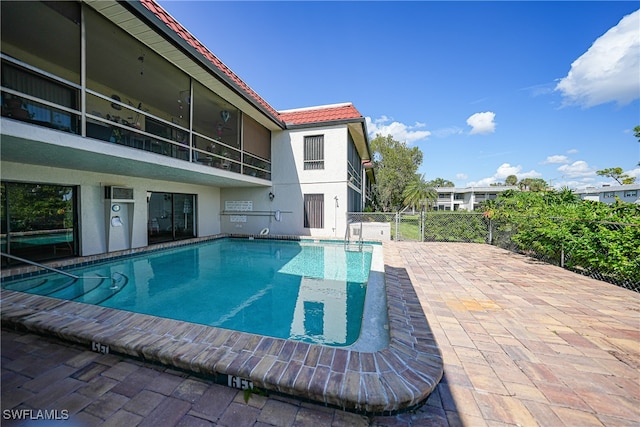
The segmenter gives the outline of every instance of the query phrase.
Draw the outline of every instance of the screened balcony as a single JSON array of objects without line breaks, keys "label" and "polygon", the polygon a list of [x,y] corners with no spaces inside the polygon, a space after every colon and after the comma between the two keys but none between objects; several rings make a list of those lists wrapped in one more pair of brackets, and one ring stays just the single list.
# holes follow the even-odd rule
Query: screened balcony
[{"label": "screened balcony", "polygon": [[[267,180],[271,179],[270,131],[252,118],[86,5],[72,2],[2,2],[2,116],[32,124],[178,159],[188,162]],[[18,23],[27,21],[47,31],[35,32]]]}]

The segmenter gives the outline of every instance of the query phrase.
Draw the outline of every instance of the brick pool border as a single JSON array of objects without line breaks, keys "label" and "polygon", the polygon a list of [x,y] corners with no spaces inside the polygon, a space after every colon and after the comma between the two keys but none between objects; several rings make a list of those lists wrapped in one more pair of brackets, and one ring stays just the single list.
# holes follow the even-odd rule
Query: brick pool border
[{"label": "brick pool border", "polygon": [[[2,325],[50,336],[92,347],[94,342],[109,347],[110,351],[208,376],[231,375],[249,379],[259,388],[348,410],[366,413],[393,413],[412,408],[423,403],[435,388],[443,374],[442,356],[406,270],[402,265],[395,265],[397,251],[392,244],[383,243],[386,290],[390,338],[388,346],[378,351],[366,352],[268,337],[63,300],[2,289],[0,296]],[[109,254],[49,264],[58,268],[79,263],[100,261],[115,254]],[[2,277],[29,274],[35,269],[27,267],[2,272]],[[192,239],[186,242],[153,246],[158,249],[228,236],[221,235],[205,239]],[[116,254],[122,256],[148,251],[150,247]]]}]

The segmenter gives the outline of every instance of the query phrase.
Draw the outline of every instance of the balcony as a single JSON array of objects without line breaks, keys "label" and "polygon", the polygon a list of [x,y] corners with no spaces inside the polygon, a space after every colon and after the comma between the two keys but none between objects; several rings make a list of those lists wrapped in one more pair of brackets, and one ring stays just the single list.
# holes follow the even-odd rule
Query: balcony
[{"label": "balcony", "polygon": [[84,124],[86,137],[139,150],[170,157],[192,163],[267,180],[271,178],[271,161],[243,151],[218,139],[197,133],[148,113],[141,104],[135,106],[98,92],[87,90],[87,103],[94,106],[104,105],[104,109],[94,109],[83,117],[77,106],[81,88],[74,84],[3,56],[3,73],[16,74],[15,80],[21,80],[20,89],[2,86],[2,116],[37,126],[81,135]]}]

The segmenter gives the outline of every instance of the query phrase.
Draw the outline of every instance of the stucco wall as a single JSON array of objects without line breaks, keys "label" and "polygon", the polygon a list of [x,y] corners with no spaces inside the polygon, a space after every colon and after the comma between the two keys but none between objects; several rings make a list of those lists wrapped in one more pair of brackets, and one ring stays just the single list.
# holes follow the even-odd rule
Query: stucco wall
[{"label": "stucco wall", "polygon": [[147,191],[197,194],[197,236],[206,236],[220,233],[220,189],[216,187],[199,186],[165,181],[96,173],[84,171],[39,166],[6,162],[2,162],[2,179],[8,181],[33,182],[79,186],[79,208],[80,254],[86,256],[107,252],[106,237],[106,220],[104,192],[104,186],[110,185],[134,188],[133,223],[131,241],[132,248],[147,246]]},{"label": "stucco wall", "polygon": [[[273,134],[272,153],[273,158],[278,160],[278,164],[289,165],[285,167],[275,167],[272,175],[273,191],[276,196],[272,205],[279,209],[293,212],[282,217],[291,229],[295,230],[295,234],[319,237],[343,237],[346,225],[347,195],[347,151],[348,131],[345,125],[309,129],[289,130]],[[303,207],[304,194],[324,194],[324,229],[304,229]],[[304,136],[324,135],[324,169],[316,170],[304,170],[303,158],[304,154]],[[336,196],[338,202],[336,207]]]},{"label": "stucco wall", "polygon": [[[346,230],[347,192],[347,125],[339,125],[328,127],[272,132],[272,154],[273,164],[271,188],[221,188],[221,208],[224,209],[226,201],[251,202],[253,212],[221,215],[221,232],[226,233],[258,233],[265,228],[269,228],[271,234],[280,234],[316,237],[332,237],[343,238]],[[324,135],[324,170],[304,170],[303,159],[304,137],[310,135]],[[304,227],[304,194],[324,194],[324,227],[309,229]],[[276,220],[274,212],[280,211],[280,221]],[[269,191],[275,195],[272,201],[268,198]]]}]

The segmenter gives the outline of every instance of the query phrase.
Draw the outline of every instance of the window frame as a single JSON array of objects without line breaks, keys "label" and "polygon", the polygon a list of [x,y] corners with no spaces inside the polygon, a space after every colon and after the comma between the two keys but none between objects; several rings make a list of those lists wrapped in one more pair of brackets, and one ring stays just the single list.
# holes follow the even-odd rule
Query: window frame
[{"label": "window frame", "polygon": [[324,134],[318,135],[310,135],[304,136],[303,151],[303,170],[324,170],[324,162],[325,158],[324,153]]},{"label": "window frame", "polygon": [[303,226],[308,229],[315,228],[321,229],[324,228],[324,194],[317,193],[303,194]]}]

